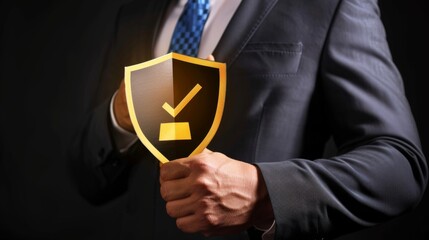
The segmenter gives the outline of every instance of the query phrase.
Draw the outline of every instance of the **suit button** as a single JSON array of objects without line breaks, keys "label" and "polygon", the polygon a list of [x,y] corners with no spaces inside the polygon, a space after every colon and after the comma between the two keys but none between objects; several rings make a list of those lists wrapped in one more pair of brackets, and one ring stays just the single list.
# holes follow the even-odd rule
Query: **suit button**
[{"label": "suit button", "polygon": [[113,167],[117,167],[119,163],[117,162],[119,161],[113,161],[112,164]]}]

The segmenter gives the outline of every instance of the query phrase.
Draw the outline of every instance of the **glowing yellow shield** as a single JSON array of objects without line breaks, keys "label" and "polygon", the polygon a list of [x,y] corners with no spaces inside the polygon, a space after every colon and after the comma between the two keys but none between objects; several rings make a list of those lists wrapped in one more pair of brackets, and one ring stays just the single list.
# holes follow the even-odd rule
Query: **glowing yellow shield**
[{"label": "glowing yellow shield", "polygon": [[226,64],[195,58],[175,53],[170,53],[161,57],[139,64],[126,67],[125,72],[126,97],[131,120],[138,137],[148,150],[162,163],[200,153],[208,145],[218,129],[222,116],[224,107],[226,90]]}]

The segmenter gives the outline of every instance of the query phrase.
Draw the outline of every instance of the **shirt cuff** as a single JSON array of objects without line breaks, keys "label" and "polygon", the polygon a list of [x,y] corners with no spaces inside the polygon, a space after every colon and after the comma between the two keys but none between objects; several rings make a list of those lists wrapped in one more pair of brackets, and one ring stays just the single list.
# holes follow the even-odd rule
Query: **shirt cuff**
[{"label": "shirt cuff", "polygon": [[138,139],[136,135],[133,133],[128,131],[120,126],[116,120],[116,118],[114,114],[113,105],[114,100],[116,95],[117,95],[117,90],[112,97],[110,103],[110,116],[113,128],[112,135],[113,135],[113,139],[120,153],[126,152]]},{"label": "shirt cuff", "polygon": [[256,229],[263,232],[262,235],[262,240],[273,240],[275,235],[275,228],[276,230],[275,224],[275,220],[274,220],[271,226],[267,229],[263,229],[256,226],[254,226],[255,228]]}]

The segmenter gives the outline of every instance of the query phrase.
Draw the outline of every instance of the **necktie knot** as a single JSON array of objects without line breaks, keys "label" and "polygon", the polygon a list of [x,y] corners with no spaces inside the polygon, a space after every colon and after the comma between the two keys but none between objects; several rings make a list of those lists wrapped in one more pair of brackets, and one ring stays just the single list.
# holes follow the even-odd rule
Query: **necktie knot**
[{"label": "necktie knot", "polygon": [[209,14],[210,4],[209,0],[188,0],[182,13],[176,25],[172,38],[170,46],[170,53],[171,51],[191,56],[197,56],[203,30],[204,26]]}]

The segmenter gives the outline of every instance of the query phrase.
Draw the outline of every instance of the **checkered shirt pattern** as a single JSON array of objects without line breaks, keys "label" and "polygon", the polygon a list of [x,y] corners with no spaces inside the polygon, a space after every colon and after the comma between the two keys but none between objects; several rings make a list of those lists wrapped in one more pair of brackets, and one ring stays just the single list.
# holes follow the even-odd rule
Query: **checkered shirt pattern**
[{"label": "checkered shirt pattern", "polygon": [[170,45],[170,52],[174,52],[196,57],[198,55],[198,51],[204,26],[209,14],[210,3],[209,0],[188,0],[184,10],[177,23],[174,31]]}]

